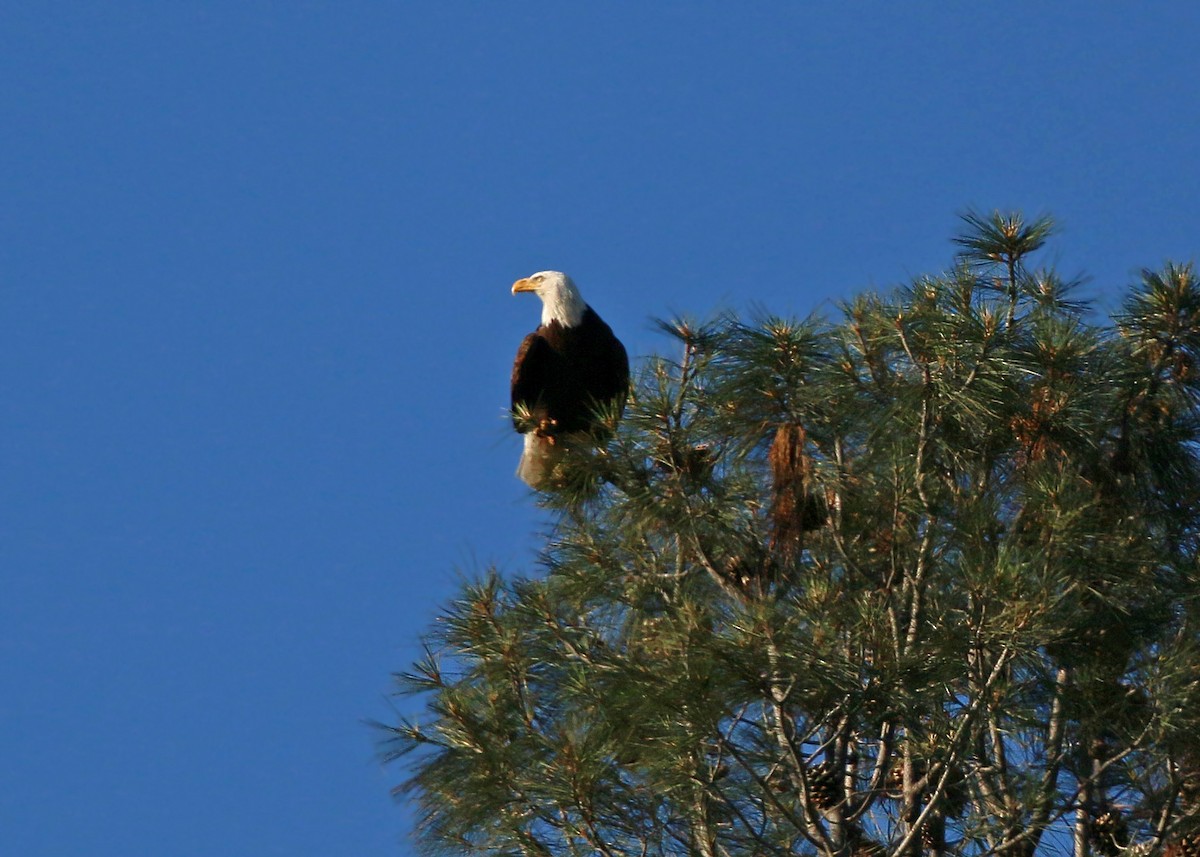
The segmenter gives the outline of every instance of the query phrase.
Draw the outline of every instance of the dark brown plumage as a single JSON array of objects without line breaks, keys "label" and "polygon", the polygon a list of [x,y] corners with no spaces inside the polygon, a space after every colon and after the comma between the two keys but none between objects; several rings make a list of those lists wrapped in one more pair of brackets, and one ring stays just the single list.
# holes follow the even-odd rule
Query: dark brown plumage
[{"label": "dark brown plumage", "polygon": [[[622,404],[629,386],[629,367],[625,349],[606,323],[588,306],[579,325],[570,328],[555,320],[540,326],[526,337],[518,350],[512,371],[511,395],[514,414],[527,413],[534,427],[549,437],[589,430],[594,425],[596,408],[610,405],[614,400]],[[514,425],[518,431],[527,431],[531,424],[514,415]]]}]

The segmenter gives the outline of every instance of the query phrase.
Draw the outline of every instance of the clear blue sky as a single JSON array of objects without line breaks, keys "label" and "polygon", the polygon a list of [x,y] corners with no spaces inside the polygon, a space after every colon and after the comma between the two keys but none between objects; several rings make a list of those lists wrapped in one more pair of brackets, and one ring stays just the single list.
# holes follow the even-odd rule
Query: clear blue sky
[{"label": "clear blue sky", "polygon": [[0,852],[19,856],[409,855],[408,818],[387,796],[398,772],[379,768],[366,718],[389,718],[389,673],[405,668],[459,575],[493,564],[528,572],[543,519],[513,474],[520,445],[503,420],[512,352],[539,316],[536,298],[509,295],[514,278],[549,267],[568,271],[637,357],[669,346],[648,325],[650,317],[756,305],[801,316],[863,288],[889,286],[948,262],[957,213],[970,206],[1056,213],[1065,227],[1053,247],[1065,273],[1090,273],[1092,293],[1109,300],[1140,266],[1200,253],[1200,6],[1195,3],[806,3],[98,2],[5,3],[0,20],[0,692]]}]

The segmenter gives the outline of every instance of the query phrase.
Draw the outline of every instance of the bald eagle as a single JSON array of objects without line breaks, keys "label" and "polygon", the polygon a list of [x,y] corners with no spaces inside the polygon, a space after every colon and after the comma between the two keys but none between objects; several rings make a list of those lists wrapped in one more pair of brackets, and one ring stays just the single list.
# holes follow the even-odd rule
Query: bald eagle
[{"label": "bald eagle", "polygon": [[625,348],[595,311],[585,303],[573,281],[562,272],[546,271],[515,281],[511,293],[532,292],[543,301],[541,325],[524,339],[517,353],[512,372],[511,396],[514,427],[524,435],[524,450],[516,474],[532,487],[539,487],[549,475],[561,449],[597,426],[598,414],[616,407],[618,414],[623,408],[629,385],[629,364]]}]

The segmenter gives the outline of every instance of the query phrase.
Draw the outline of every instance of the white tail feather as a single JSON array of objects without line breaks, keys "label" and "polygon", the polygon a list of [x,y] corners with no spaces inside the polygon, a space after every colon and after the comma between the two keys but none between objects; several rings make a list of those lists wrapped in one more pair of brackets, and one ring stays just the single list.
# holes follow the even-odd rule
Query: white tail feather
[{"label": "white tail feather", "polygon": [[551,475],[561,456],[561,450],[547,438],[538,436],[535,432],[531,431],[524,434],[524,449],[516,473],[518,477],[531,487],[536,489],[542,486]]}]

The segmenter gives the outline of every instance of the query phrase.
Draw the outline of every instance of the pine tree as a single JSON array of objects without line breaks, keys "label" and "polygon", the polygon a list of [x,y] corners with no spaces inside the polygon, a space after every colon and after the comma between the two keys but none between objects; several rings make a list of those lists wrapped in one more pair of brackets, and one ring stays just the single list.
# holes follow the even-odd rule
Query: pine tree
[{"label": "pine tree", "polygon": [[421,699],[421,715],[386,727],[385,756],[403,760],[426,847],[433,852],[510,855],[913,855],[1193,853],[1200,838],[1200,577],[1197,572],[1200,282],[1188,264],[1145,271],[1110,324],[1072,297],[1074,284],[1031,261],[1054,231],[1050,218],[967,214],[952,268],[884,296],[868,294],[845,303],[839,319],[677,320],[663,324],[681,356],[647,362],[618,431],[593,450],[574,450],[541,502],[556,516],[539,572],[516,580],[493,574],[464,587],[431,634],[428,657],[399,678],[402,690]]}]

